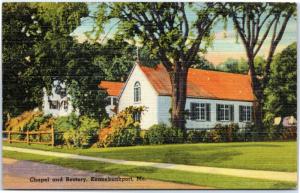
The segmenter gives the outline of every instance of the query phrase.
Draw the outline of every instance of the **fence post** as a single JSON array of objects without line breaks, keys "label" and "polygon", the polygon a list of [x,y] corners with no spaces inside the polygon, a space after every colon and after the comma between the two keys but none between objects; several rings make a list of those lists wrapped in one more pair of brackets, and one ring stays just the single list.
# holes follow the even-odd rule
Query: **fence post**
[{"label": "fence post", "polygon": [[26,135],[27,133],[27,143],[29,146],[29,132],[28,129]]},{"label": "fence post", "polygon": [[53,148],[55,144],[53,143],[55,143],[55,139],[53,138],[55,138],[54,133],[55,135],[54,131],[54,127],[53,126],[51,127],[52,131],[51,129],[52,138],[52,142],[51,143]]},{"label": "fence post", "polygon": [[9,129],[8,134],[8,140],[10,144],[11,142],[11,131]]}]

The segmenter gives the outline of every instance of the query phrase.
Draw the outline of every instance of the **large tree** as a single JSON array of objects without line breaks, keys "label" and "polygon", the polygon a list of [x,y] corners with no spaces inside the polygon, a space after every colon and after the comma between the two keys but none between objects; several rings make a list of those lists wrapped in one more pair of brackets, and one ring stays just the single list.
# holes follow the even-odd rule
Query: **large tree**
[{"label": "large tree", "polygon": [[[263,126],[262,122],[263,114],[262,107],[264,100],[264,96],[263,91],[270,79],[270,67],[274,54],[279,43],[282,38],[288,22],[294,15],[296,11],[296,4],[292,3],[228,3],[224,5],[233,21],[236,30],[245,48],[248,60],[249,70],[252,82],[252,86],[256,100],[254,107],[254,117],[256,126],[263,131]],[[256,69],[253,61],[269,37],[270,41],[270,46],[265,65],[261,68],[262,72],[260,76]]]},{"label": "large tree", "polygon": [[4,3],[3,6],[3,71],[3,114],[17,115],[22,112],[41,105],[43,92],[41,88],[46,87],[49,92],[54,77],[58,77],[66,64],[66,54],[70,45],[72,44],[72,39],[69,34],[80,24],[80,18],[87,15],[88,11],[86,4],[82,3]]},{"label": "large tree", "polygon": [[292,115],[296,117],[297,113],[297,44],[293,43],[286,48],[280,53],[275,56],[271,66],[270,80],[265,90],[266,100],[265,98],[264,108],[265,114],[264,121],[269,124],[273,124],[273,119],[278,116],[283,117]]},{"label": "large tree", "polygon": [[[151,49],[151,54],[156,55],[168,71],[172,86],[172,108],[171,119],[173,126],[183,129],[185,132],[185,120],[184,112],[186,100],[187,78],[189,67],[194,64],[198,57],[198,53],[204,46],[204,40],[210,40],[210,32],[214,22],[220,14],[214,3],[179,3],[108,3],[102,4],[96,17],[99,31],[103,31],[103,24],[112,19],[120,21],[119,22],[117,35],[123,35],[123,38],[137,41]],[[188,15],[193,12],[195,20],[188,19]]]},{"label": "large tree", "polygon": [[31,17],[37,13],[37,9],[25,3],[4,3],[2,9],[2,43],[3,47],[2,54],[3,86],[3,114],[5,119],[7,115],[17,115],[23,111],[37,106],[38,101],[36,96],[41,95],[41,89],[35,87],[35,81],[28,80],[25,75],[26,73],[26,69],[32,65],[32,63],[28,57],[33,55],[33,50],[32,48],[36,41],[40,40],[42,38],[37,36],[33,38],[30,34],[25,32],[25,26],[33,25],[34,19]]},{"label": "large tree", "polygon": [[99,64],[94,62],[95,57],[102,55],[102,49],[100,44],[91,44],[87,42],[81,43],[73,44],[71,48],[68,56],[69,60],[66,64],[65,69],[65,74],[61,76],[61,77],[66,84],[68,89],[68,93],[71,97],[72,105],[77,109],[81,115],[87,115],[98,120],[102,120],[106,116],[105,107],[105,102],[107,94],[104,90],[99,89],[98,85],[100,81],[105,79],[105,74]]},{"label": "large tree", "polygon": [[145,47],[138,48],[134,45],[127,42],[122,39],[110,39],[100,46],[100,53],[95,57],[93,62],[99,66],[105,75],[105,80],[114,81],[118,81],[125,82],[129,74],[137,59],[143,63],[147,64],[148,66],[152,66],[157,65],[159,61],[156,57],[149,54],[149,48]]}]

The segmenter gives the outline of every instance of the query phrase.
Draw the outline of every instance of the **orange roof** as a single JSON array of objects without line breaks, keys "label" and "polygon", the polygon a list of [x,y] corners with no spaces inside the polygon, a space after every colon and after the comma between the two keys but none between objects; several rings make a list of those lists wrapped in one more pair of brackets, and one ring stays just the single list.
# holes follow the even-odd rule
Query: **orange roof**
[{"label": "orange roof", "polygon": [[[187,86],[187,96],[190,97],[200,98],[217,99],[229,100],[246,101],[254,101],[255,98],[252,91],[251,84],[250,76],[248,75],[239,74],[223,72],[205,70],[195,69],[190,68],[188,73]],[[152,68],[140,65],[142,70],[149,80],[159,95],[171,95],[171,82],[167,70],[161,63],[154,68]]]},{"label": "orange roof", "polygon": [[124,83],[123,82],[119,82],[105,81],[101,81],[99,85],[98,86],[103,89],[106,89],[109,96],[119,96],[120,92],[121,92],[124,85]]}]

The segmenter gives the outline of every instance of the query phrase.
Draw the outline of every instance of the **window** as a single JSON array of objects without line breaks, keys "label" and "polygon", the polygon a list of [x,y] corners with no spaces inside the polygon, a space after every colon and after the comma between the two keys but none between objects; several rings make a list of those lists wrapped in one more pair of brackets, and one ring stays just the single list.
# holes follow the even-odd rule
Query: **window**
[{"label": "window", "polygon": [[68,101],[64,100],[66,101],[63,101],[63,106],[66,111],[68,108]]},{"label": "window", "polygon": [[210,121],[210,104],[206,103],[191,103],[190,106],[191,112],[190,116],[191,120],[209,121]]},{"label": "window", "polygon": [[113,105],[117,105],[117,98],[114,97],[113,100]]},{"label": "window", "polygon": [[239,106],[239,121],[242,122],[251,122],[252,118],[252,107],[250,106]]},{"label": "window", "polygon": [[141,112],[135,112],[133,115],[133,119],[138,122],[140,122],[141,118]]},{"label": "window", "polygon": [[109,96],[107,97],[106,97],[104,101],[105,105],[106,106],[111,105],[111,100],[112,100],[110,96]]},{"label": "window", "polygon": [[49,100],[49,108],[52,109],[59,109],[59,102],[56,100]]},{"label": "window", "polygon": [[134,102],[140,102],[141,100],[141,87],[139,82],[136,82],[134,85]]},{"label": "window", "polygon": [[217,121],[234,121],[234,107],[233,105],[217,104]]}]

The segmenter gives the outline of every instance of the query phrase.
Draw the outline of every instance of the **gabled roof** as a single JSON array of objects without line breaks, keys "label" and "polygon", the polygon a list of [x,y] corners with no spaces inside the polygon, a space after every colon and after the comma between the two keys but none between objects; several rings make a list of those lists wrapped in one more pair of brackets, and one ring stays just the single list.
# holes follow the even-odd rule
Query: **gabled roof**
[{"label": "gabled roof", "polygon": [[[216,99],[226,100],[245,101],[254,101],[255,99],[252,91],[251,84],[251,80],[249,75],[231,73],[214,71],[195,69],[190,68],[188,73],[187,84],[187,97],[199,98]],[[140,65],[140,67],[144,73],[159,95],[166,95],[170,96],[172,91],[170,78],[166,69],[162,64],[160,64],[153,68]]]},{"label": "gabled roof", "polygon": [[98,86],[98,87],[106,90],[109,96],[119,96],[119,95],[123,88],[124,84],[123,82],[119,82],[107,81],[101,81],[99,85]]}]

